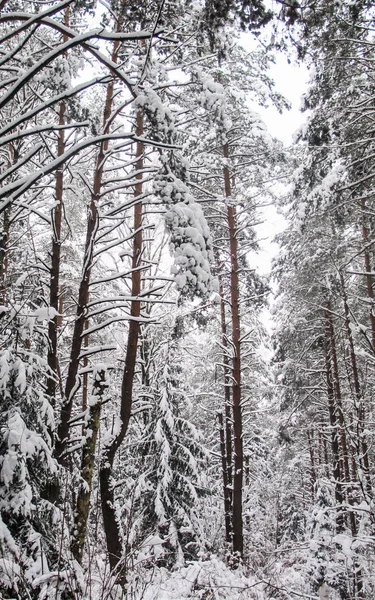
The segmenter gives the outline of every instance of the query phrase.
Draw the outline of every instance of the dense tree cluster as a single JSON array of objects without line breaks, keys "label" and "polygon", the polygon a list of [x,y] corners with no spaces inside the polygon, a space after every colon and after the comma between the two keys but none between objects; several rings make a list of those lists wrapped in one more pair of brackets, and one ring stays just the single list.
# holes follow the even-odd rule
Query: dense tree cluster
[{"label": "dense tree cluster", "polygon": [[[373,417],[374,321],[372,189],[372,85],[373,11],[369,3],[344,3],[329,7],[317,2],[312,9],[306,9],[304,32],[313,72],[310,88],[303,102],[310,113],[307,124],[300,136],[303,145],[300,151],[301,167],[295,172],[292,193],[288,203],[289,226],[280,239],[281,251],[277,266],[280,294],[277,311],[280,322],[278,340],[279,382],[283,390],[282,411],[285,415],[282,423],[286,446],[298,448],[304,460],[293,466],[301,470],[300,483],[306,492],[299,496],[299,512],[310,515],[305,525],[297,515],[282,527],[292,527],[298,540],[313,539],[313,562],[310,573],[313,591],[322,584],[330,586],[340,598],[370,598],[373,594]],[[282,502],[291,502],[287,495]]]},{"label": "dense tree cluster", "polygon": [[[373,173],[373,89],[374,11],[370,2],[276,2],[272,7],[260,0],[93,2],[67,0],[46,2],[1,0],[0,9],[0,597],[39,600],[175,598],[288,599],[292,597],[371,600],[374,593],[374,407],[375,327]],[[275,51],[290,44],[311,68],[311,85],[303,101],[310,114],[294,148],[286,149],[270,135],[253,107],[272,104],[282,111],[286,104],[267,73]],[[256,228],[263,206],[276,201],[287,219],[273,271],[279,289],[273,307],[275,326],[273,341],[262,322],[271,284],[250,262],[258,248]],[[252,51],[246,51],[239,42],[239,30],[250,30]]]}]

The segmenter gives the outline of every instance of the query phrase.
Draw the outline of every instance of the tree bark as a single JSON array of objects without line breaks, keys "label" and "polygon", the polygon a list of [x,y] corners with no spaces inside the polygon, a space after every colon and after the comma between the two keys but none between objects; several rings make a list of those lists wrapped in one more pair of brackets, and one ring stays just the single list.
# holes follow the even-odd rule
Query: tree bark
[{"label": "tree bark", "polygon": [[342,473],[343,481],[349,486],[351,479],[349,460],[349,455],[343,409],[339,371],[337,355],[335,334],[330,301],[327,304],[327,320],[329,335],[330,358],[331,362],[332,374],[333,381],[334,397],[337,409],[337,416],[339,427],[340,437]]},{"label": "tree bark", "polygon": [[[101,193],[105,155],[110,141],[106,140],[101,143],[97,157],[94,174],[93,191],[88,209],[88,215],[82,277],[79,288],[75,323],[73,333],[68,371],[55,448],[55,454],[60,463],[67,467],[66,451],[69,431],[69,427],[73,406],[74,398],[80,384],[78,373],[79,365],[87,307],[89,300],[89,290],[93,257],[96,235],[99,224],[99,216],[98,205]],[[103,134],[109,133],[109,120],[112,110],[114,87],[114,80],[107,87],[103,119]],[[120,42],[115,41],[111,59],[116,64]]]},{"label": "tree bark", "polygon": [[222,355],[224,375],[224,392],[225,414],[225,429],[223,421],[223,427],[225,462],[222,464],[223,470],[224,502],[226,541],[232,543],[232,449],[232,428],[231,397],[230,390],[231,386],[229,354],[227,334],[227,329],[223,285],[221,276],[219,273],[220,316],[221,328],[221,340],[224,350]]},{"label": "tree bark", "polygon": [[[332,373],[334,397],[335,406],[339,431],[339,450],[341,466],[341,478],[346,490],[345,495],[349,504],[353,504],[352,494],[353,490],[349,459],[349,455],[342,401],[336,346],[334,326],[330,302],[328,302],[326,314],[329,339],[330,357]],[[354,512],[350,509],[349,514],[349,521],[353,537],[357,534],[357,526]]]},{"label": "tree bark", "polygon": [[310,459],[310,469],[311,491],[312,497],[314,500],[315,492],[315,484],[317,480],[316,467],[315,453],[314,448],[314,429],[310,430],[307,430],[307,435],[309,451]]},{"label": "tree bark", "polygon": [[97,439],[100,423],[101,408],[104,392],[107,386],[105,370],[95,372],[94,377],[93,391],[88,412],[88,417],[85,429],[86,439],[82,452],[81,467],[81,482],[77,496],[74,519],[74,524],[71,548],[74,558],[81,564],[82,560],[87,531],[87,524],[89,515],[93,473],[95,462],[95,455]]},{"label": "tree bark", "polygon": [[338,533],[344,530],[344,519],[342,506],[344,499],[342,484],[341,465],[340,457],[338,424],[337,411],[335,403],[333,382],[331,365],[330,348],[330,339],[329,310],[325,312],[325,342],[324,346],[325,354],[326,380],[327,389],[328,407],[331,430],[331,443],[333,459],[333,471],[335,491],[335,499],[339,507],[337,511],[336,521]]},{"label": "tree bark", "polygon": [[[140,328],[139,320],[141,305],[140,300],[135,300],[141,293],[141,273],[140,266],[143,244],[142,221],[142,200],[134,204],[134,229],[132,263],[132,286],[131,293],[132,299],[130,312],[132,317],[129,323],[127,346],[121,392],[121,402],[120,411],[121,427],[119,432],[104,451],[99,473],[100,483],[101,503],[106,540],[111,570],[117,572],[119,582],[125,583],[125,564],[121,564],[121,558],[123,554],[121,530],[116,515],[114,493],[112,478],[113,467],[116,454],[125,437],[128,427],[131,414],[133,395],[133,385]],[[135,199],[142,196],[143,190],[142,176],[144,147],[143,142],[137,142],[136,153],[136,172]],[[143,116],[140,108],[137,112],[137,136],[143,136]]]},{"label": "tree bark", "polygon": [[227,142],[223,147],[223,154],[225,161],[223,169],[224,173],[224,181],[225,195],[227,199],[227,218],[229,234],[230,254],[230,289],[233,355],[232,364],[232,390],[233,412],[234,462],[233,485],[233,551],[243,558],[243,523],[242,502],[243,480],[243,450],[242,427],[241,386],[241,363],[239,295],[239,282],[238,247],[236,231],[236,208],[231,202],[231,184],[228,164],[229,158],[229,148]]},{"label": "tree bark", "polygon": [[372,349],[375,355],[375,300],[374,285],[371,260],[369,246],[369,232],[366,221],[366,204],[364,198],[361,202],[362,216],[362,236],[364,244],[364,258],[366,275],[365,276],[367,292],[368,297],[371,301],[371,306],[369,315],[371,330]]},{"label": "tree bark", "polygon": [[10,206],[4,210],[3,217],[3,224],[0,241],[0,301],[3,306],[6,306],[7,302],[7,283],[8,261],[9,244],[10,226]]},{"label": "tree bark", "polygon": [[[53,213],[53,234],[51,258],[50,281],[50,306],[58,312],[59,306],[60,266],[61,246],[61,229],[63,209],[63,165],[56,171],[56,184],[55,188],[56,204]],[[56,401],[56,388],[58,373],[58,345],[57,341],[58,333],[58,323],[57,314],[48,322],[48,363],[51,373],[47,381],[47,393],[51,404],[54,408]],[[59,133],[57,154],[60,156],[65,152],[65,133],[62,129]],[[66,109],[65,102],[61,102],[59,108],[59,125],[65,125],[65,113]]]},{"label": "tree bark", "polygon": [[355,397],[355,407],[357,419],[357,427],[355,444],[359,444],[358,453],[358,459],[359,465],[363,473],[365,481],[365,495],[372,498],[372,486],[370,473],[369,454],[369,450],[365,432],[366,414],[365,406],[360,382],[352,330],[351,327],[349,308],[343,273],[340,270],[340,280],[344,307],[345,329],[349,347],[349,351]]},{"label": "tree bark", "polygon": [[[3,212],[3,225],[0,237],[0,302],[3,306],[7,306],[7,278],[9,262],[9,246],[11,215],[11,205],[8,205]],[[10,144],[10,154],[9,165],[14,165],[18,163],[20,151],[18,146],[17,149],[14,144]]]},{"label": "tree bark", "polygon": [[224,424],[224,419],[223,412],[219,410],[218,415],[220,442],[221,463],[222,467],[223,488],[224,494],[224,511],[226,539],[227,543],[231,543],[231,508],[230,497],[228,493],[229,489],[228,484],[228,466],[227,461],[226,440]]},{"label": "tree bark", "polygon": [[[64,168],[62,164],[56,171],[55,186],[55,198],[56,202],[52,216],[53,231],[51,255],[50,282],[50,293],[49,304],[58,314],[59,310],[60,276],[61,248],[61,236],[64,195]],[[48,323],[48,351],[47,360],[50,371],[50,374],[47,379],[47,387],[46,391],[52,406],[55,407],[56,401],[56,389],[60,371],[58,361],[58,331],[59,321],[56,313]],[[65,151],[65,132],[62,128],[58,133],[57,152],[57,156],[62,156]],[[59,104],[59,125],[65,125],[66,104],[64,101]],[[70,7],[65,8],[64,19],[64,25],[69,27],[70,13]],[[65,34],[63,40],[64,44],[68,39]],[[64,52],[64,58],[67,59],[67,52]]]}]

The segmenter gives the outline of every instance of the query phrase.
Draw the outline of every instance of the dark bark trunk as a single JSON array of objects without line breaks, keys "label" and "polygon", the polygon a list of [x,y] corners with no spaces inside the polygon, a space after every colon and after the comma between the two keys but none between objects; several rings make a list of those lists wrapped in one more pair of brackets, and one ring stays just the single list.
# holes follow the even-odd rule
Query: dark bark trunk
[{"label": "dark bark trunk", "polygon": [[[83,361],[83,366],[84,372],[82,378],[82,409],[83,413],[87,408],[88,404],[88,372],[85,370],[88,366],[89,361],[87,356],[84,356]],[[89,345],[89,335],[85,335],[83,342],[83,349],[87,349]],[[89,325],[89,321],[90,320],[86,319],[84,329],[86,330]]]},{"label": "dark bark trunk", "polygon": [[86,440],[82,450],[81,471],[81,477],[82,481],[77,495],[77,499],[75,511],[74,525],[71,548],[74,557],[81,565],[83,556],[84,547],[86,539],[88,517],[89,515],[93,473],[95,462],[95,456],[97,439],[100,423],[101,408],[104,391],[107,386],[106,381],[106,375],[104,371],[98,371],[95,375],[95,380],[93,384],[93,398],[95,402],[91,402],[88,411],[88,415],[87,424],[85,428]]},{"label": "dark bark trunk", "polygon": [[[55,186],[55,199],[56,203],[53,210],[52,219],[53,230],[51,256],[50,281],[50,296],[49,300],[50,306],[57,312],[59,312],[60,275],[61,249],[61,238],[62,220],[64,205],[64,168],[62,164],[56,171]],[[48,323],[48,354],[47,359],[49,368],[51,372],[47,380],[47,387],[46,392],[49,397],[51,405],[55,408],[57,383],[60,373],[58,358],[58,334],[59,320],[56,314]],[[57,152],[57,156],[62,156],[65,151],[65,132],[63,129],[58,132]],[[59,125],[65,125],[66,106],[66,102],[61,102],[59,106]],[[64,25],[69,27],[70,17],[70,6],[65,9],[64,16]],[[67,36],[63,36],[63,43],[67,41]],[[66,51],[63,56],[67,59]]]},{"label": "dark bark trunk", "polygon": [[[346,496],[349,504],[353,503],[352,495],[353,491],[352,481],[350,469],[349,454],[346,431],[346,427],[343,410],[339,370],[337,355],[335,335],[334,326],[330,303],[328,301],[327,308],[327,313],[329,337],[330,354],[333,382],[334,394],[334,398],[337,409],[337,417],[340,435],[339,434],[341,460],[342,470],[341,469],[342,480],[345,485],[346,491]],[[355,515],[353,511],[349,511],[349,520],[353,536],[356,535],[357,529]]]},{"label": "dark bark trunk", "polygon": [[226,161],[224,168],[224,177],[225,195],[227,199],[227,216],[230,245],[230,289],[233,355],[232,364],[232,391],[233,413],[234,460],[233,487],[233,551],[243,557],[243,525],[242,502],[243,480],[243,450],[242,427],[241,386],[241,365],[240,332],[239,289],[239,281],[238,248],[236,226],[236,208],[231,202],[231,185],[229,169],[227,164],[229,157],[229,148],[227,142],[223,148],[223,154]]},{"label": "dark bark trunk", "polygon": [[359,447],[357,451],[359,465],[364,475],[365,483],[365,495],[372,497],[372,486],[370,473],[369,454],[369,450],[365,432],[366,414],[364,401],[360,382],[352,330],[350,326],[350,314],[344,279],[342,271],[340,271],[340,278],[342,293],[344,308],[346,334],[348,342],[353,384],[355,397],[355,407],[357,419],[357,428],[355,440]]},{"label": "dark bark trunk", "polygon": [[232,431],[231,396],[230,390],[231,388],[230,367],[226,320],[224,296],[222,278],[219,274],[220,315],[221,327],[221,340],[224,351],[222,357],[223,361],[224,379],[225,426],[223,422],[223,430],[225,445],[225,466],[225,477],[223,477],[224,491],[225,524],[226,536],[226,542],[232,543],[232,451]]},{"label": "dark bark trunk", "polygon": [[366,220],[366,205],[365,200],[361,200],[362,218],[362,236],[365,248],[364,253],[364,258],[366,275],[365,276],[367,292],[368,297],[371,301],[371,306],[369,316],[370,320],[372,349],[375,354],[375,301],[374,284],[369,244],[369,231]]},{"label": "dark bark trunk", "polygon": [[[59,308],[60,265],[61,247],[61,231],[63,208],[63,165],[56,171],[56,183],[55,188],[56,204],[53,213],[52,221],[53,223],[53,234],[51,258],[50,283],[50,306],[58,312]],[[48,323],[48,336],[49,340],[48,353],[48,363],[51,373],[47,381],[47,392],[52,406],[55,406],[56,400],[56,389],[59,370],[58,365],[58,319],[56,314]],[[59,157],[65,152],[65,130],[59,132],[57,154]],[[66,108],[65,103],[61,102],[59,109],[59,124],[64,126]]]},{"label": "dark bark trunk", "polygon": [[342,507],[344,499],[342,484],[341,467],[339,443],[339,437],[337,411],[335,402],[330,353],[330,338],[329,311],[325,312],[325,358],[328,407],[331,430],[331,442],[333,461],[333,471],[335,491],[335,500],[339,507],[337,511],[336,521],[338,532],[342,531],[344,527],[344,520]]},{"label": "dark bark trunk", "polygon": [[8,261],[9,242],[10,226],[10,207],[8,207],[4,210],[3,217],[3,223],[0,242],[0,303],[5,307],[7,303],[7,283]]},{"label": "dark bark trunk", "polygon": [[317,479],[316,468],[315,454],[314,447],[314,430],[309,431],[308,429],[307,435],[310,459],[310,471],[311,489],[312,499],[315,495],[315,484]]},{"label": "dark bark trunk", "polygon": [[337,416],[340,429],[340,439],[342,454],[341,458],[342,468],[342,474],[345,482],[348,483],[351,481],[349,462],[348,444],[347,444],[345,424],[342,402],[341,388],[336,346],[335,332],[330,303],[327,303],[327,315],[329,335],[330,356],[334,391],[334,396],[337,407]]},{"label": "dark bark trunk", "polygon": [[[8,205],[3,212],[3,219],[2,230],[0,236],[0,302],[3,306],[7,306],[7,278],[9,262],[9,242],[10,234],[11,212],[11,205]],[[11,158],[9,161],[9,167],[17,164],[19,157],[19,150],[13,143],[10,147],[10,154]]]},{"label": "dark bark trunk", "polygon": [[229,544],[231,541],[231,507],[230,498],[228,494],[228,476],[227,461],[226,444],[224,422],[224,418],[223,414],[220,410],[218,413],[219,430],[220,438],[220,450],[221,456],[222,474],[223,482],[224,500],[225,522],[226,540]]},{"label": "dark bark trunk", "polygon": [[[132,300],[130,312],[132,317],[129,323],[127,346],[121,392],[121,402],[120,411],[121,427],[119,432],[108,447],[103,452],[103,457],[99,475],[100,481],[101,503],[106,540],[111,570],[116,571],[120,582],[125,582],[125,565],[120,563],[123,554],[121,532],[116,516],[112,478],[113,466],[116,454],[126,434],[130,420],[133,396],[133,385],[140,326],[138,319],[140,315],[141,304],[140,300]],[[143,242],[142,223],[142,201],[134,204],[134,228],[132,266],[132,285],[131,294],[133,299],[139,297],[141,290],[141,270],[136,268],[140,266]],[[136,160],[137,181],[135,188],[135,198],[142,196],[143,190],[142,176],[144,147],[142,143],[138,141],[136,151],[137,162]],[[137,136],[143,136],[143,116],[141,110],[137,111]]]},{"label": "dark bark trunk", "polygon": [[[106,139],[101,145],[96,160],[96,165],[94,174],[93,191],[88,209],[86,237],[83,265],[83,272],[79,288],[77,308],[72,340],[69,364],[59,424],[55,449],[55,454],[60,463],[67,467],[68,463],[66,456],[69,428],[75,394],[79,388],[80,382],[78,374],[84,328],[86,317],[87,305],[89,301],[89,290],[95,239],[99,224],[98,204],[100,200],[105,156],[109,143]],[[103,119],[103,133],[108,133],[108,123],[112,109],[114,86],[112,81],[107,88]],[[117,62],[117,56],[120,43],[115,41],[112,56],[112,62]]]},{"label": "dark bark trunk", "polygon": [[325,434],[320,428],[318,432],[319,448],[319,465],[321,471],[322,469],[327,479],[329,476],[329,461],[328,450],[327,439]]},{"label": "dark bark trunk", "polygon": [[325,464],[325,472],[327,477],[329,477],[329,460],[328,455],[329,457],[328,448],[328,441],[326,436],[324,434],[323,439],[324,450]]}]

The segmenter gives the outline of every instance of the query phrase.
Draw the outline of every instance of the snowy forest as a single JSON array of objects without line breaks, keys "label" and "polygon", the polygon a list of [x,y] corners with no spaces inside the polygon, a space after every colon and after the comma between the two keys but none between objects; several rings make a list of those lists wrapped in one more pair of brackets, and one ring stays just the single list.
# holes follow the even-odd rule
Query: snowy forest
[{"label": "snowy forest", "polygon": [[[0,599],[9,600],[374,600],[375,594],[375,189],[375,5],[369,0],[0,0]],[[288,145],[267,128],[267,109],[287,114],[290,101],[279,92],[271,74],[280,59],[305,69],[309,82],[301,101],[304,121]],[[270,214],[278,214],[283,224],[275,239],[271,273],[259,268],[259,254],[268,251],[262,236]]]}]

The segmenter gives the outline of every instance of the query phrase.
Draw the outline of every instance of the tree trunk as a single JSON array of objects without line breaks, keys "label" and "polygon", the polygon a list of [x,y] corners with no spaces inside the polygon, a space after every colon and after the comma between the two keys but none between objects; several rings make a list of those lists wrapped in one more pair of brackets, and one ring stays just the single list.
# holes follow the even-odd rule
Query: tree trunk
[{"label": "tree trunk", "polygon": [[316,464],[314,448],[314,430],[307,430],[307,435],[309,451],[310,459],[310,469],[311,491],[312,497],[314,500],[315,492],[315,484],[317,479],[316,468]]},{"label": "tree trunk", "polygon": [[[9,262],[9,246],[11,215],[11,205],[8,205],[3,212],[3,225],[0,237],[0,301],[1,305],[6,306],[7,304],[7,278]],[[15,165],[19,159],[19,149],[16,149],[15,144],[10,144],[10,156],[9,165]]]},{"label": "tree trunk", "polygon": [[4,210],[3,217],[3,224],[0,241],[0,303],[5,307],[7,303],[7,282],[8,260],[9,243],[10,225],[10,206]]},{"label": "tree trunk", "polygon": [[351,367],[352,371],[352,378],[355,396],[355,407],[357,419],[357,429],[355,438],[355,442],[357,447],[358,459],[359,465],[364,475],[365,485],[365,496],[372,497],[372,486],[370,473],[369,452],[365,431],[366,414],[364,401],[360,383],[356,356],[350,318],[350,314],[343,273],[340,270],[340,278],[342,293],[344,308],[345,324],[346,334],[348,342]]},{"label": "tree trunk", "polygon": [[[60,298],[59,300],[60,286],[61,228],[62,224],[63,206],[63,195],[64,189],[63,184],[64,172],[64,167],[60,166],[56,172],[55,187],[55,198],[56,202],[52,216],[52,222],[53,230],[51,255],[49,304],[58,314],[60,306]],[[62,389],[61,374],[58,355],[58,332],[61,319],[55,314],[48,322],[48,346],[47,359],[49,370],[46,385],[46,391],[51,405],[54,409],[56,405],[56,392],[58,380],[60,383],[60,390]],[[55,477],[46,483],[45,493],[50,502],[57,502],[59,497],[60,487],[58,477]],[[65,132],[63,129],[58,132],[57,155],[60,156],[65,152]],[[65,118],[66,106],[65,102],[61,102],[59,106],[59,125],[65,125]],[[65,12],[65,25],[69,26],[69,6]],[[55,431],[50,431],[53,447],[56,443],[55,436]]]},{"label": "tree trunk", "polygon": [[[353,504],[352,491],[352,480],[350,470],[349,455],[342,401],[336,345],[334,327],[330,302],[327,303],[327,313],[329,337],[330,355],[332,371],[334,394],[334,398],[337,409],[337,418],[339,427],[340,435],[339,434],[342,471],[341,469],[342,480],[345,484],[346,492],[346,496],[349,504]],[[350,509],[349,514],[349,520],[353,536],[355,536],[357,531],[356,521],[354,512]]]},{"label": "tree trunk", "polygon": [[106,371],[100,370],[94,373],[93,393],[88,410],[88,417],[85,429],[86,439],[82,452],[81,469],[81,483],[78,491],[74,519],[74,525],[71,548],[74,557],[81,565],[83,556],[83,552],[86,539],[88,517],[89,515],[93,473],[95,461],[96,443],[100,424],[101,406],[104,393],[107,386],[106,379]]},{"label": "tree trunk", "polygon": [[329,311],[325,311],[325,342],[324,346],[325,352],[326,379],[329,415],[331,430],[331,443],[333,459],[333,471],[335,491],[335,498],[336,502],[339,506],[336,519],[338,533],[342,531],[344,527],[344,520],[342,507],[344,499],[342,484],[341,467],[339,443],[339,437],[337,411],[335,403],[330,354],[330,338]]},{"label": "tree trunk", "polygon": [[342,454],[341,460],[342,466],[342,474],[346,483],[349,483],[351,479],[350,474],[348,448],[343,410],[339,371],[336,346],[335,334],[330,301],[327,305],[327,318],[329,337],[330,356],[333,382],[334,396],[337,407],[337,415],[340,428],[340,438]]},{"label": "tree trunk", "polygon": [[[125,564],[119,564],[123,553],[121,532],[116,515],[112,478],[113,466],[116,454],[126,434],[130,420],[133,395],[133,385],[140,325],[139,321],[141,301],[133,299],[140,296],[141,288],[141,273],[140,266],[143,242],[142,223],[142,200],[134,204],[134,227],[132,266],[131,313],[131,318],[129,325],[128,337],[121,391],[121,403],[120,410],[121,428],[110,444],[103,452],[103,456],[99,474],[102,512],[110,566],[112,571],[117,570],[118,579],[121,583],[125,583]],[[144,147],[143,142],[137,142],[136,157],[137,182],[135,186],[135,198],[142,196],[143,190],[142,176]],[[143,116],[141,110],[137,110],[137,136],[143,136]]]},{"label": "tree trunk", "polygon": [[231,402],[231,396],[230,391],[231,385],[229,356],[226,319],[223,284],[221,275],[219,273],[220,316],[221,326],[221,340],[224,350],[222,355],[224,375],[224,392],[225,414],[225,429],[223,424],[224,446],[223,450],[225,454],[225,461],[223,464],[224,508],[225,512],[225,520],[226,542],[232,543],[232,450],[232,425]]},{"label": "tree trunk", "polygon": [[371,328],[371,333],[372,349],[375,355],[375,303],[374,284],[372,271],[372,267],[369,246],[369,232],[366,221],[366,203],[364,199],[361,200],[362,218],[362,236],[364,244],[364,257],[366,276],[365,274],[367,293],[368,297],[371,301],[371,306],[369,315]]},{"label": "tree trunk", "polygon": [[[87,370],[89,360],[87,354],[83,358],[83,368],[84,372],[82,376],[82,410],[83,412],[87,409],[88,405],[88,396],[89,374]],[[83,346],[84,350],[88,348],[89,344],[89,340],[90,336],[86,333],[83,340]],[[87,330],[89,326],[89,319],[85,320],[84,330]]]},{"label": "tree trunk", "polygon": [[[58,312],[59,306],[60,261],[61,249],[61,229],[63,209],[63,165],[56,171],[56,183],[55,188],[56,204],[53,211],[53,234],[51,258],[50,281],[50,306]],[[48,351],[48,365],[51,371],[47,381],[47,394],[53,407],[55,406],[56,400],[56,386],[58,374],[58,346],[57,342],[58,330],[58,323],[57,314],[48,322],[48,336],[49,340]],[[57,155],[60,156],[65,152],[65,133],[63,129],[59,131],[58,142]],[[61,102],[59,108],[59,125],[65,125],[65,115],[66,107],[65,102]]]},{"label": "tree trunk", "polygon": [[[109,143],[106,139],[100,146],[96,161],[93,186],[93,191],[88,209],[88,215],[82,277],[79,288],[75,323],[73,333],[68,371],[65,388],[55,449],[56,456],[60,463],[67,466],[66,454],[69,430],[69,424],[72,412],[74,398],[80,384],[78,373],[87,306],[89,301],[89,290],[93,257],[96,235],[99,224],[98,204],[100,200],[105,156]],[[114,85],[113,80],[107,87],[106,97],[103,118],[103,132],[108,134],[109,128],[108,122],[112,111]],[[116,40],[112,54],[112,61],[116,63],[120,44]]]},{"label": "tree trunk", "polygon": [[239,289],[239,281],[238,250],[236,226],[236,208],[231,202],[231,183],[228,165],[229,155],[229,148],[227,142],[223,148],[223,155],[225,160],[224,169],[224,177],[225,195],[227,199],[227,216],[230,245],[230,287],[231,309],[233,356],[232,367],[232,390],[233,412],[234,456],[233,491],[233,551],[243,558],[243,525],[242,502],[243,478],[243,450],[242,427],[241,386],[241,365],[240,332]]},{"label": "tree trunk", "polygon": [[[56,171],[55,186],[55,205],[52,216],[53,231],[51,257],[50,280],[50,293],[49,304],[58,314],[59,310],[60,263],[61,251],[61,235],[63,208],[64,181],[64,168],[62,164]],[[49,397],[51,405],[55,408],[56,400],[56,386],[60,371],[58,361],[58,318],[56,314],[48,321],[48,354],[47,359],[49,368],[51,372],[47,380],[47,387],[46,392]],[[65,132],[63,128],[58,132],[57,153],[58,157],[63,155],[65,151]],[[65,124],[66,104],[63,100],[59,106],[59,125],[64,126]],[[70,7],[65,8],[64,19],[64,25],[69,27],[70,15]],[[65,34],[62,39],[64,43],[69,39]],[[66,51],[63,58],[67,58]]]},{"label": "tree trunk", "polygon": [[218,415],[219,428],[220,442],[220,447],[222,470],[223,483],[224,499],[225,522],[226,540],[229,544],[231,541],[231,508],[230,497],[228,493],[229,489],[228,484],[228,470],[226,444],[226,438],[225,433],[223,412],[219,410]]}]

